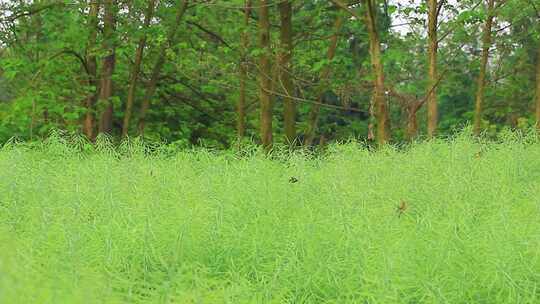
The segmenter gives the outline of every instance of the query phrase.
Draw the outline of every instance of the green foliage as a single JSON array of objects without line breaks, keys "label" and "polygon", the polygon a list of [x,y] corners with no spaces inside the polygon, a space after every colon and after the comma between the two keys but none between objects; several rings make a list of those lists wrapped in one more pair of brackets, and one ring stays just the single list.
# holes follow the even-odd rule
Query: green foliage
[{"label": "green foliage", "polygon": [[[145,133],[152,139],[187,142],[193,144],[203,142],[221,148],[230,147],[236,139],[235,112],[239,94],[239,68],[242,57],[247,54],[247,138],[258,138],[258,61],[261,51],[258,47],[258,8],[254,0],[248,26],[244,26],[243,1],[224,1],[208,4],[197,3],[189,7],[172,44],[166,38],[175,16],[174,1],[159,1],[151,25],[145,30],[142,25],[148,1],[119,2],[113,39],[116,57],[112,103],[114,107],[113,137],[120,134],[131,73],[138,42],[146,34],[148,38],[137,88],[132,123],[128,128],[130,135],[136,135],[141,100],[162,46],[167,45],[165,61],[146,121]],[[14,136],[24,139],[44,138],[52,128],[81,132],[83,116],[88,112],[98,118],[103,110],[103,102],[90,109],[85,108],[84,99],[98,91],[104,55],[103,12],[97,30],[96,45],[90,45],[90,32],[87,1],[73,1],[56,3],[12,1],[0,5],[0,143]],[[336,97],[325,101],[338,108],[323,108],[317,134],[336,140],[367,136],[368,114],[349,115],[349,107],[365,114],[369,107],[373,79],[369,54],[369,42],[363,20],[356,20],[327,1],[303,1],[293,4],[293,25],[294,47],[291,70],[297,103],[299,137],[305,132],[309,112],[323,82],[328,84],[328,94]],[[497,9],[486,91],[485,126],[499,133],[506,125],[517,129],[531,124],[539,35],[537,10],[530,0],[507,1]],[[438,70],[444,76],[437,90],[440,112],[439,135],[449,134],[455,127],[466,124],[471,119],[479,62],[482,23],[486,15],[484,6],[475,1],[444,2],[439,20],[438,34],[440,38]],[[426,39],[427,3],[386,2],[377,1],[377,26],[382,44],[386,86],[421,101],[427,90],[427,43]],[[395,96],[388,96],[393,138],[397,141],[403,140],[405,108]],[[345,23],[339,31],[338,46],[333,60],[326,59],[329,39],[336,31],[333,23],[341,15]],[[281,141],[283,98],[275,96],[275,138]],[[87,58],[90,54],[97,57],[97,86],[88,83]],[[271,26],[272,60],[275,65],[279,51],[279,26]],[[277,1],[269,6],[272,25],[279,25]],[[420,110],[418,119],[422,133],[425,123],[425,110]],[[248,36],[248,48],[244,50],[241,40],[243,32]],[[321,71],[330,68],[329,80],[321,80]],[[352,7],[359,15],[365,14],[364,7],[359,5]],[[17,18],[11,19],[12,13],[20,13]],[[279,82],[273,85],[279,90]]]}]

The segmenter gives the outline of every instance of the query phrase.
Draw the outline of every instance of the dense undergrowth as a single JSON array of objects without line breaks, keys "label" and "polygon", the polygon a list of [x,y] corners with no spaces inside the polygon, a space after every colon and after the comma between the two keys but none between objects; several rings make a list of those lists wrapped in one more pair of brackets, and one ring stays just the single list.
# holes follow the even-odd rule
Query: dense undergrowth
[{"label": "dense undergrowth", "polygon": [[372,153],[356,144],[335,145],[320,156],[303,152],[275,153],[272,160],[253,150],[241,152],[178,151],[170,147],[155,147],[150,150],[135,142],[114,148],[102,142],[97,147],[56,137],[40,144],[7,144],[0,151],[0,303],[490,303],[540,303],[540,146],[535,138],[510,134],[500,142],[481,143],[464,134],[450,140],[433,141],[400,148],[385,148]]}]

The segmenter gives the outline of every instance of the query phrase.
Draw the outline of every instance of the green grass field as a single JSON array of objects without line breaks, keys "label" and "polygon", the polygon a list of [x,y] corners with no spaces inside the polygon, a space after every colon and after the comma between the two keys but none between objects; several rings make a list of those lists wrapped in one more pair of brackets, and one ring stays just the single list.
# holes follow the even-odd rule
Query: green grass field
[{"label": "green grass field", "polygon": [[[65,144],[58,138],[39,145],[7,145],[0,150],[0,303],[412,303],[540,303],[540,146],[536,139],[511,137],[499,143],[478,143],[463,135],[451,140],[418,144],[406,149],[386,148],[374,153],[354,144],[336,145],[317,157],[301,153],[276,153],[272,160],[254,152],[175,151],[161,147],[149,154],[137,143],[113,149],[104,144],[94,148],[74,143]],[[291,184],[291,176],[299,181]]]}]

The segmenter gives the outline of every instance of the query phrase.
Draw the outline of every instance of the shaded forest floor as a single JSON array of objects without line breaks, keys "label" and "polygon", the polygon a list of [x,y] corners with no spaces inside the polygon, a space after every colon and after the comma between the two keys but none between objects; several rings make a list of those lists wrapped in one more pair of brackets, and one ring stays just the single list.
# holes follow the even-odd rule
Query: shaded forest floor
[{"label": "shaded forest floor", "polygon": [[166,147],[147,154],[137,143],[113,149],[105,145],[85,151],[84,146],[53,139],[41,145],[6,145],[0,152],[0,303],[525,303],[540,303],[540,146],[536,139],[511,136],[498,143],[479,143],[464,135],[451,140],[422,143],[399,151],[390,147],[372,153],[354,144],[335,145],[319,157],[299,152],[267,159],[253,151],[244,153],[196,151],[171,152]]}]

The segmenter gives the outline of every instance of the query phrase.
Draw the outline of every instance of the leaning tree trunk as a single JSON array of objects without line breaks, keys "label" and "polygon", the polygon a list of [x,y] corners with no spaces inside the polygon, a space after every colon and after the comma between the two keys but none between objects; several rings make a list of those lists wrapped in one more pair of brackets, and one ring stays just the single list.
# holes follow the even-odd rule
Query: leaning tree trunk
[{"label": "leaning tree trunk", "polygon": [[114,40],[115,22],[115,13],[117,4],[115,0],[105,0],[104,5],[104,39],[103,46],[107,54],[103,60],[100,87],[100,91],[99,100],[105,103],[105,108],[100,117],[99,132],[102,133],[112,133],[113,105],[111,98],[113,94],[113,83],[112,76],[114,72],[115,64],[115,45]]},{"label": "leaning tree trunk", "polygon": [[158,53],[158,58],[153,68],[150,80],[147,85],[140,112],[138,130],[139,128],[139,135],[143,136],[144,134],[146,115],[150,105],[150,101],[154,95],[157,85],[159,76],[162,68],[165,62],[167,46],[169,45],[173,45],[175,40],[176,34],[181,22],[188,5],[189,0],[179,0],[174,23],[169,30],[166,41],[162,43]]},{"label": "leaning tree trunk", "polygon": [[145,15],[144,24],[143,22],[142,36],[139,41],[135,56],[135,60],[132,69],[130,77],[130,81],[127,98],[122,128],[122,137],[126,137],[128,134],[129,128],[135,96],[136,89],[144,52],[144,49],[146,45],[147,37],[147,31],[150,25],[151,20],[153,16],[155,8],[155,0],[149,0]]},{"label": "leaning tree trunk", "polygon": [[260,0],[259,5],[259,43],[262,50],[260,57],[259,67],[260,95],[260,134],[263,147],[267,152],[271,150],[273,141],[272,130],[272,97],[270,92],[271,90],[272,80],[270,59],[271,55],[270,42],[270,28],[269,11],[268,6],[269,4],[267,0]]},{"label": "leaning tree trunk", "polygon": [[418,130],[417,113],[418,109],[417,107],[417,103],[412,103],[414,104],[410,104],[407,108],[407,114],[408,118],[407,123],[406,136],[407,140],[412,141],[417,136]]},{"label": "leaning tree trunk", "polygon": [[484,96],[485,86],[485,82],[487,66],[489,55],[489,50],[491,46],[492,27],[494,16],[494,4],[495,0],[488,0],[487,14],[488,14],[485,22],[483,35],[482,42],[483,43],[480,70],[477,83],[476,99],[475,103],[474,124],[474,134],[479,136],[481,129],[482,115],[482,111]]},{"label": "leaning tree trunk", "polygon": [[[430,138],[434,136],[436,131],[438,120],[438,110],[436,89],[434,87],[437,80],[437,56],[438,42],[437,33],[438,5],[437,0],[429,0],[428,3],[429,8],[428,19],[428,34],[429,46],[428,50],[429,58],[429,78],[427,106],[427,110],[428,116],[427,120],[428,126],[428,135]],[[416,122],[416,116],[415,118],[415,124]]]},{"label": "leaning tree trunk", "polygon": [[386,102],[385,99],[384,78],[384,74],[381,56],[380,42],[376,26],[375,5],[374,0],[364,0],[366,7],[366,20],[370,44],[370,52],[372,68],[375,75],[374,86],[374,101],[376,110],[377,128],[377,132],[376,137],[379,144],[385,144],[388,140],[388,124],[389,120]]},{"label": "leaning tree trunk", "polygon": [[246,88],[248,68],[248,59],[249,37],[249,20],[251,12],[252,0],[246,0],[244,10],[244,28],[241,37],[242,50],[239,74],[240,85],[239,90],[239,98],[237,106],[237,135],[239,142],[244,138],[246,129]]},{"label": "leaning tree trunk", "polygon": [[284,91],[284,111],[283,115],[284,121],[284,127],[286,139],[289,144],[293,144],[296,140],[296,127],[295,123],[296,119],[296,107],[295,102],[293,99],[293,84],[291,80],[291,74],[292,70],[291,65],[293,50],[292,16],[292,5],[290,1],[286,0],[279,3],[280,18],[281,22],[280,33],[280,42],[279,67],[279,83],[280,89]]},{"label": "leaning tree trunk", "polygon": [[407,129],[406,137],[408,141],[413,141],[417,135],[418,129],[417,117],[416,112],[408,112],[408,116]]},{"label": "leaning tree trunk", "polygon": [[[308,120],[308,127],[305,134],[304,145],[308,146],[312,145],[317,127],[321,105],[323,101],[323,95],[327,88],[327,81],[330,74],[330,66],[326,64],[321,71],[320,80],[319,86],[317,94],[317,103],[313,104],[310,110]],[[328,48],[326,57],[330,62],[334,57],[336,52],[338,41],[339,36],[339,32],[342,26],[343,22],[343,17],[340,15],[338,15],[335,21],[334,26],[334,32],[330,38],[330,44]]]},{"label": "leaning tree trunk", "polygon": [[[89,87],[93,87],[97,91],[97,62],[94,49],[96,45],[98,26],[98,16],[100,5],[100,0],[90,1],[90,8],[88,16],[88,28],[89,34],[86,49],[86,56],[87,78],[86,85]],[[86,111],[83,123],[83,132],[88,139],[94,140],[94,108],[97,97],[97,92],[94,91],[85,98],[84,104]]]}]

